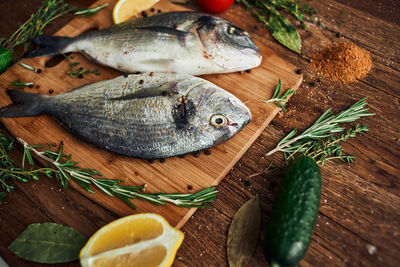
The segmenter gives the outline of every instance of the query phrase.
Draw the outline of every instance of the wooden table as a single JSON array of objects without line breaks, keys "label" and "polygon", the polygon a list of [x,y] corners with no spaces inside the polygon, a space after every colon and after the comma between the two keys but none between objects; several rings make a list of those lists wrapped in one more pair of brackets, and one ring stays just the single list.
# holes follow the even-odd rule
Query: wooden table
[{"label": "wooden table", "polygon": [[[227,11],[229,16],[239,16],[243,21],[242,27],[254,35],[262,36],[264,43],[304,73],[304,81],[297,93],[290,101],[287,114],[280,113],[261,135],[218,187],[219,191],[218,199],[213,203],[211,208],[198,210],[182,229],[185,234],[185,239],[175,261],[175,266],[226,266],[226,238],[229,225],[237,209],[252,196],[259,193],[264,223],[268,221],[275,194],[281,177],[277,175],[251,175],[262,171],[270,164],[283,165],[282,155],[276,154],[270,157],[263,157],[284,135],[294,128],[305,129],[330,106],[336,112],[346,108],[363,97],[368,97],[368,105],[377,116],[365,118],[360,121],[369,125],[370,131],[364,135],[351,140],[343,144],[344,153],[358,156],[355,162],[351,164],[331,160],[322,167],[323,183],[320,212],[310,247],[305,258],[299,265],[304,266],[398,266],[400,262],[400,173],[400,67],[400,4],[394,1],[353,0],[327,0],[307,3],[318,11],[317,17],[324,23],[323,27],[308,23],[308,31],[300,30],[303,41],[303,55],[309,56],[322,46],[335,41],[351,41],[371,52],[375,66],[365,79],[349,84],[343,84],[323,79],[314,72],[304,58],[289,51],[275,42],[267,31],[261,27],[242,7],[236,5]],[[0,206],[0,255],[12,266],[40,266],[20,259],[6,248],[30,223],[43,222],[54,222],[70,226],[89,236],[106,223],[115,220],[118,216],[96,204],[72,188],[64,190],[57,181],[41,177],[40,181],[17,185],[16,190],[5,198],[5,203]],[[10,35],[21,22],[40,6],[41,1],[3,0],[0,4],[0,32],[3,37]],[[248,266],[262,266],[267,265],[260,245]],[[51,34],[69,21],[71,16],[58,20],[46,29],[46,33]],[[70,0],[71,5],[86,7],[94,1],[88,0],[82,1]],[[21,159],[21,146],[12,155],[16,161]],[[75,261],[64,266],[79,266],[79,261]]]}]

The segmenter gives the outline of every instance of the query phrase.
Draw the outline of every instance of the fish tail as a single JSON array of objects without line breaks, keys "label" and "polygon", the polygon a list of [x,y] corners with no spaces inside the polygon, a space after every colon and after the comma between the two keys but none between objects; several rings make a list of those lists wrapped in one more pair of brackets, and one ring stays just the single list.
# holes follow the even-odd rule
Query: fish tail
[{"label": "fish tail", "polygon": [[66,48],[73,42],[75,38],[55,36],[39,36],[32,40],[38,47],[37,49],[30,51],[25,54],[25,57],[35,57],[60,54],[60,51],[64,53],[69,52],[73,52],[71,51],[67,51]]},{"label": "fish tail", "polygon": [[45,113],[45,107],[43,99],[47,97],[43,95],[32,93],[27,92],[20,90],[6,90],[7,93],[13,103],[7,106],[0,108],[0,118],[25,117],[36,116]]}]

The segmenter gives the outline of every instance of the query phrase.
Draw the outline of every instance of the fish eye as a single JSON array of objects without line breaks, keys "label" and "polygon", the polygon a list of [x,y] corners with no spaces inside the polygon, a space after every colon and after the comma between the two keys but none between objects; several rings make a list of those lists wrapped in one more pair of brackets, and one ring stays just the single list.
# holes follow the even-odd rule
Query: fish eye
[{"label": "fish eye", "polygon": [[229,29],[227,30],[228,34],[238,36],[243,34],[236,28],[231,26],[227,28]]},{"label": "fish eye", "polygon": [[223,127],[227,124],[228,121],[226,117],[222,115],[218,115],[220,114],[216,115],[213,115],[210,120],[211,125],[218,128]]}]

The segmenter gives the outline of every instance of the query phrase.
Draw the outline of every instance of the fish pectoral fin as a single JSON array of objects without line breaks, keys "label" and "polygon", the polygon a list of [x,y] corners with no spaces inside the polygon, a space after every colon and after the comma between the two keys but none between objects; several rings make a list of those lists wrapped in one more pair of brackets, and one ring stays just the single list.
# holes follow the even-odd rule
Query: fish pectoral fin
[{"label": "fish pectoral fin", "polygon": [[149,27],[137,27],[133,29],[141,32],[145,31],[149,31],[159,35],[160,34],[167,38],[173,38],[178,40],[182,43],[184,44],[185,43],[188,36],[192,34],[192,33],[184,31],[179,30],[174,28],[162,26],[153,26]]},{"label": "fish pectoral fin", "polygon": [[189,34],[188,32],[179,30],[175,28],[168,27],[162,26],[151,26],[147,27],[136,27],[133,29],[137,30],[152,31],[150,32],[162,33],[170,35],[178,36],[183,35]]},{"label": "fish pectoral fin", "polygon": [[154,72],[166,72],[173,71],[171,68],[175,61],[174,59],[148,59],[150,60],[145,60],[138,62],[147,68],[150,69]]}]

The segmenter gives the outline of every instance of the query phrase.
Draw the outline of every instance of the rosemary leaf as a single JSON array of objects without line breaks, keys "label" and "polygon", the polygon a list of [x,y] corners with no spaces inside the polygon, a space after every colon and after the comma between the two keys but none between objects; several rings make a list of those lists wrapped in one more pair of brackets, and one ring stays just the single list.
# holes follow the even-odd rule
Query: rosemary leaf
[{"label": "rosemary leaf", "polygon": [[109,4],[105,3],[92,8],[82,9],[75,12],[74,11],[74,15],[78,15],[87,16],[85,17],[91,16],[95,14],[102,9],[108,6],[108,5]]},{"label": "rosemary leaf", "polygon": [[[348,109],[343,111],[336,115],[329,109],[310,127],[300,134],[297,135],[297,129],[292,130],[289,134],[280,141],[276,147],[265,155],[269,156],[276,152],[280,151],[285,152],[293,152],[292,150],[301,143],[297,143],[306,140],[321,140],[325,138],[333,136],[336,133],[342,132],[345,128],[339,126],[339,123],[352,122],[361,118],[362,117],[376,115],[373,113],[368,113],[369,108],[365,108],[367,98],[363,98],[354,104]],[[359,132],[367,131],[367,128],[359,126],[358,130],[354,133],[349,133],[349,135],[354,135]]]},{"label": "rosemary leaf", "polygon": [[287,90],[286,91],[282,96],[281,94],[281,82],[280,78],[276,87],[273,95],[271,99],[262,102],[267,103],[273,103],[280,108],[286,113],[287,112],[286,107],[288,99],[289,96],[295,93],[295,90],[291,88]]},{"label": "rosemary leaf", "polygon": [[[218,192],[215,187],[206,188],[194,194],[186,193],[144,193],[144,186],[134,186],[120,185],[123,180],[100,178],[101,173],[94,169],[80,168],[78,162],[72,161],[72,156],[64,154],[63,149],[63,142],[60,143],[58,150],[54,151],[49,144],[44,145],[30,145],[20,138],[16,138],[24,147],[22,162],[22,168],[15,167],[13,162],[7,152],[13,149],[14,142],[14,138],[7,138],[4,134],[0,132],[0,184],[2,192],[0,190],[0,201],[6,194],[14,190],[14,186],[11,181],[26,182],[39,179],[39,174],[43,174],[48,177],[57,179],[65,189],[69,185],[72,180],[88,192],[95,193],[91,188],[92,185],[109,196],[116,196],[133,208],[136,207],[131,203],[131,199],[140,198],[157,205],[165,205],[172,204],[183,207],[205,207],[210,202],[214,201]],[[25,170],[26,161],[32,166],[34,162],[32,154],[34,154],[41,159],[51,165],[51,167],[45,167],[33,170]],[[39,151],[38,148],[43,148],[43,151]]]}]

